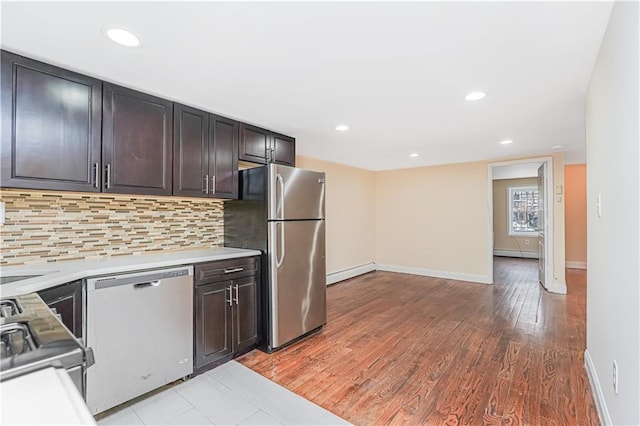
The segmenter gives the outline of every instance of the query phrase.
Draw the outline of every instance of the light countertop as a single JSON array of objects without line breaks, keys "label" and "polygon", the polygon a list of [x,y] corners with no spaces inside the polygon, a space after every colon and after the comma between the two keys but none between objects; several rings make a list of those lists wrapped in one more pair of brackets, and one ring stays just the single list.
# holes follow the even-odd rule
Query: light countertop
[{"label": "light countertop", "polygon": [[95,424],[94,420],[73,382],[65,370],[50,367],[8,380],[2,382],[2,405],[1,424],[16,424],[33,425],[37,424],[60,425],[88,425]]},{"label": "light countertop", "polygon": [[0,293],[2,297],[8,297],[35,292],[84,278],[142,270],[191,264],[242,257],[260,255],[261,251],[223,247],[218,248],[177,251],[156,254],[140,255],[131,255],[53,263],[10,266],[1,267],[0,276],[42,275],[36,277],[5,284],[0,287]]}]

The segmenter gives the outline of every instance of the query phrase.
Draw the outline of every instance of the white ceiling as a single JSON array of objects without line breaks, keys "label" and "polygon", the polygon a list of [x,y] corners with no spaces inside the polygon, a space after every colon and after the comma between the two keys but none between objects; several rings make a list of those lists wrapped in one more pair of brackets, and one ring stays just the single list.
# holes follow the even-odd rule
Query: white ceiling
[{"label": "white ceiling", "polygon": [[[2,2],[2,48],[295,136],[299,154],[373,170],[379,170],[550,153],[554,145],[563,145],[568,163],[585,160],[584,108],[586,88],[612,5],[608,2],[467,2],[392,3],[378,2],[184,3],[168,2],[114,3],[92,2]],[[140,48],[126,48],[113,44],[102,32],[109,24],[128,28],[141,38]],[[462,98],[473,89],[487,92],[487,98],[471,104]],[[335,132],[334,126],[344,123],[352,128],[346,132]],[[515,140],[510,146],[497,144],[505,138]],[[420,158],[408,158],[410,152],[420,153]]]}]

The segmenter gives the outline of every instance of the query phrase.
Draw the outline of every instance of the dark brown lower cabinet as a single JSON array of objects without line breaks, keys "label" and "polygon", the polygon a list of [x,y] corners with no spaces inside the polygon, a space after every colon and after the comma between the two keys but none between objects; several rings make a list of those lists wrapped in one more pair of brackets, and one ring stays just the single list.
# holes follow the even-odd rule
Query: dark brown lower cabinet
[{"label": "dark brown lower cabinet", "polygon": [[82,324],[83,324],[82,281],[80,280],[58,286],[38,292],[38,294],[54,313],[59,314],[63,323],[77,338],[83,338]]},{"label": "dark brown lower cabinet", "polygon": [[228,294],[231,283],[224,282],[197,287],[195,295],[196,300],[195,319],[195,348],[196,346],[194,368],[199,369],[211,363],[224,359],[232,354],[232,322],[231,318],[233,307],[227,303]]},{"label": "dark brown lower cabinet", "polygon": [[258,307],[259,257],[252,257],[213,262],[196,265],[194,324],[195,341],[194,362],[194,369],[196,373],[207,370],[227,361],[255,347],[258,341]]}]

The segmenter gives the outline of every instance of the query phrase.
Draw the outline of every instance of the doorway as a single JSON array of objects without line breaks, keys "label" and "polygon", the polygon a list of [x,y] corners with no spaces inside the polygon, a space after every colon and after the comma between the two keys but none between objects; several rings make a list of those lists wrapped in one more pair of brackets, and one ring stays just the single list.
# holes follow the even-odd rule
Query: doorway
[{"label": "doorway", "polygon": [[[517,244],[518,257],[537,257],[539,262],[540,282],[548,291],[566,294],[566,285],[559,285],[554,278],[554,249],[553,245],[554,235],[553,203],[554,199],[553,182],[553,161],[551,157],[542,157],[529,159],[492,163],[488,164],[488,204],[490,223],[488,231],[489,235],[488,263],[491,282],[493,282],[494,250],[496,254],[508,255],[508,249],[501,251],[494,246],[496,239],[496,231],[494,227],[494,180],[532,178],[532,186],[539,186],[540,210],[536,218],[535,225],[540,232],[530,233],[523,232],[518,235],[526,221],[526,211],[524,221],[513,221],[511,216],[504,220],[504,227],[509,226],[510,231],[507,231],[507,238],[513,243]],[[526,247],[526,240],[532,243],[534,247]],[[507,214],[506,208],[501,214]],[[527,192],[522,192],[519,196],[523,195]],[[528,234],[532,238],[525,238]],[[536,253],[529,255],[524,253]],[[532,227],[534,222],[530,221]]]}]

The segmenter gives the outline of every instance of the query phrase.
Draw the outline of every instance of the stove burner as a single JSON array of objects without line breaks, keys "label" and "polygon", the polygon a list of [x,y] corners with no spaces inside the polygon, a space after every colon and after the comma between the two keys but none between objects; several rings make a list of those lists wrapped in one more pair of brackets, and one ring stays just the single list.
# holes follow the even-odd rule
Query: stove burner
[{"label": "stove burner", "polygon": [[20,314],[21,312],[15,300],[11,299],[0,300],[0,318],[6,318]]},{"label": "stove burner", "polygon": [[13,324],[2,325],[0,328],[0,357],[5,358],[28,352],[34,349],[34,347],[31,335],[27,326],[21,323],[11,323]]}]

